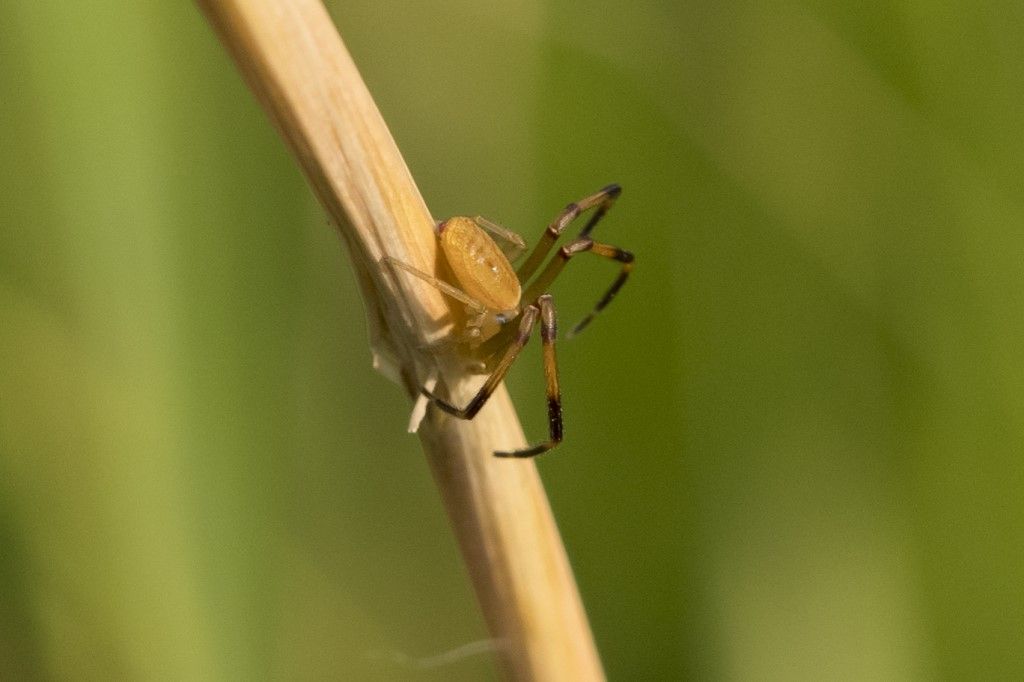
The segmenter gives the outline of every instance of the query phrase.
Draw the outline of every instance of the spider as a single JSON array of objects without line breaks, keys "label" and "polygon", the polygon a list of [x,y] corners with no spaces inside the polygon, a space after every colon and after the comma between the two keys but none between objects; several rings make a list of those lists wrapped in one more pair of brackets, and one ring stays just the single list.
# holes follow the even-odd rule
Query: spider
[{"label": "spider", "polygon": [[[527,248],[521,236],[481,217],[453,217],[438,223],[435,229],[441,246],[438,253],[438,278],[387,255],[381,262],[391,264],[424,281],[464,305],[464,310],[453,309],[453,336],[451,341],[476,373],[488,375],[480,389],[465,407],[458,407],[423,387],[421,392],[444,412],[462,419],[472,419],[485,404],[527,342],[539,318],[540,323],[548,409],[549,439],[522,450],[494,452],[497,457],[527,458],[542,454],[561,442],[563,435],[562,412],[555,347],[556,317],[552,296],[546,291],[571,258],[582,253],[590,253],[621,263],[620,273],[592,310],[570,331],[570,337],[582,331],[621,289],[633,268],[634,256],[628,251],[590,239],[590,233],[614,203],[622,189],[614,183],[581,200],[568,205],[546,229],[537,245],[517,271],[511,265]],[[576,238],[559,249],[543,269],[539,269],[565,228],[584,212],[596,208]],[[506,243],[502,249],[495,240]]]}]

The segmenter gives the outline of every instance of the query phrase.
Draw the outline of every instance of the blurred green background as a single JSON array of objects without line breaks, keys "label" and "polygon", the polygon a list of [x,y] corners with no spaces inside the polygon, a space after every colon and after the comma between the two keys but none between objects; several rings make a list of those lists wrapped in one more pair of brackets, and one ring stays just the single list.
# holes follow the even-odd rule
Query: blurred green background
[{"label": "blurred green background", "polygon": [[[636,277],[586,334],[561,346],[567,442],[539,463],[612,679],[819,680],[1019,679],[1024,676],[1024,275],[1024,4],[792,2],[758,5],[729,2],[384,3],[359,0],[330,6],[436,217],[482,213],[533,238],[564,204],[615,180],[626,191],[597,234],[638,254]],[[0,7],[0,673],[3,679],[256,680],[260,679],[477,680],[497,675],[487,654],[432,667],[430,657],[487,637],[417,441],[403,432],[409,406],[399,391],[370,369],[363,313],[343,250],[281,143],[195,7],[187,2],[124,3],[6,1]],[[606,263],[581,261],[554,289],[566,323],[584,312],[614,274]],[[529,434],[544,433],[543,380],[535,346],[509,379]]]}]

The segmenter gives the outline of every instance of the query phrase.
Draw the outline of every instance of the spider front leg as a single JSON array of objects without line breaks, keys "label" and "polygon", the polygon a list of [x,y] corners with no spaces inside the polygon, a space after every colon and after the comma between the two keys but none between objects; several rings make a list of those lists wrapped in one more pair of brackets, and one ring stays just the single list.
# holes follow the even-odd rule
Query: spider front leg
[{"label": "spider front leg", "polygon": [[546,382],[546,391],[548,411],[549,440],[521,450],[494,452],[495,456],[514,458],[529,458],[546,452],[562,441],[563,435],[562,413],[555,342],[557,332],[555,310],[551,295],[545,294],[538,298],[537,303],[540,309],[541,321],[541,336],[543,347],[543,363]]},{"label": "spider front leg", "polygon": [[507,259],[512,262],[520,257],[527,247],[526,243],[521,235],[479,215],[473,218],[473,222],[492,236]]},{"label": "spider front leg", "polygon": [[463,342],[469,342],[479,337],[481,320],[487,315],[488,311],[484,305],[462,290],[392,256],[383,256],[380,261],[381,265],[388,265],[405,271],[430,285],[450,297],[465,304],[467,316],[469,315],[462,338],[432,343],[431,346],[452,344]]},{"label": "spider front leg", "polygon": [[507,348],[498,364],[477,393],[464,408],[460,408],[425,389],[421,391],[441,409],[449,414],[462,419],[472,419],[488,400],[530,338],[538,314],[541,319],[541,331],[548,411],[549,437],[547,441],[519,450],[494,452],[495,456],[507,458],[527,458],[542,454],[561,442],[563,435],[563,425],[555,343],[557,331],[555,311],[551,295],[546,293],[538,298],[536,304],[528,306],[524,311],[516,337]]},{"label": "spider front leg", "polygon": [[581,237],[560,248],[556,257],[552,259],[538,277],[529,286],[524,294],[524,300],[528,300],[532,297],[546,291],[557,277],[570,259],[576,255],[586,252],[620,263],[621,267],[619,274],[592,310],[567,334],[570,338],[584,329],[600,311],[611,302],[628,279],[634,264],[634,257],[632,253],[618,247],[594,241],[588,237]]},{"label": "spider front leg", "polygon": [[392,256],[383,256],[380,260],[380,265],[390,265],[398,268],[414,276],[447,295],[463,303],[472,311],[479,314],[484,314],[487,310],[486,306],[462,290],[436,277]]},{"label": "spider front leg", "polygon": [[621,191],[621,187],[616,184],[611,184],[592,195],[568,205],[546,229],[540,240],[530,255],[517,272],[520,282],[524,283],[535,273],[567,226],[584,212],[596,206],[596,210],[582,229],[578,237],[586,237],[614,204]]},{"label": "spider front leg", "polygon": [[506,349],[502,357],[476,394],[464,408],[460,408],[424,388],[422,392],[441,409],[449,414],[462,419],[472,419],[488,400],[507,373],[516,358],[528,342],[540,310],[536,305],[530,305],[523,311],[519,328],[515,337]]}]

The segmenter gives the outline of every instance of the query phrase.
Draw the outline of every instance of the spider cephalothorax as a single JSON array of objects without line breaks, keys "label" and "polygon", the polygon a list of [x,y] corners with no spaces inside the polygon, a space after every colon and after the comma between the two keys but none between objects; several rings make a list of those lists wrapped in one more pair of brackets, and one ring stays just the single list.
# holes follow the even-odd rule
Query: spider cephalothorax
[{"label": "spider cephalothorax", "polygon": [[[571,330],[570,336],[579,332],[611,301],[627,279],[633,266],[633,256],[630,252],[590,239],[590,233],[621,193],[619,185],[610,185],[600,191],[566,207],[546,229],[539,242],[517,271],[510,263],[525,251],[525,243],[519,235],[483,218],[454,217],[437,224],[441,260],[438,276],[428,274],[404,262],[388,257],[383,260],[422,279],[465,306],[454,311],[454,339],[464,354],[487,378],[475,397],[462,409],[423,388],[423,393],[445,412],[463,419],[472,419],[489,398],[527,342],[539,317],[547,388],[549,432],[548,440],[523,450],[494,453],[503,457],[531,457],[551,449],[562,440],[561,402],[555,349],[556,323],[553,301],[547,289],[572,257],[581,253],[590,253],[622,263],[619,275],[589,314]],[[543,268],[539,269],[566,227],[581,214],[592,208],[596,209],[576,238],[559,249]]]}]

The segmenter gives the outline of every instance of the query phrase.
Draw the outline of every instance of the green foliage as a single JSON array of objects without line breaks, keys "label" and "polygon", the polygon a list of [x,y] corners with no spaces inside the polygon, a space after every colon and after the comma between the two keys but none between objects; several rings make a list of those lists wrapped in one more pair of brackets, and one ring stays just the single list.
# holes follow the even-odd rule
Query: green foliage
[{"label": "green foliage", "polygon": [[[337,3],[333,13],[436,216],[482,213],[532,238],[564,204],[615,180],[626,192],[597,235],[637,253],[636,277],[585,335],[560,346],[568,441],[540,463],[612,679],[1012,679],[1021,677],[1024,622],[1024,378],[1021,373],[1024,125],[1024,17],[1015,3],[939,8],[930,3],[628,4],[599,1],[541,6],[414,5],[386,12],[372,2]],[[197,10],[186,3],[43,3],[15,0],[0,8],[0,162],[0,677],[7,679],[479,679],[494,674],[486,655],[423,671],[410,662],[487,637],[415,438],[402,433],[408,407],[398,390],[370,370],[363,315],[344,254],[286,152]],[[605,263],[580,260],[554,289],[564,324],[589,308],[613,274]],[[516,367],[510,384],[531,434],[543,433],[543,381],[535,347]]]}]

